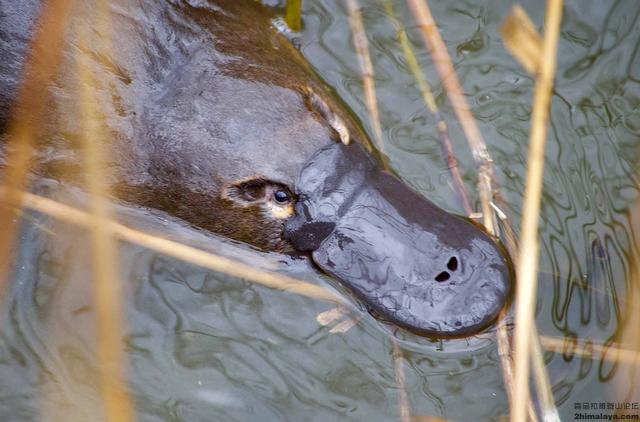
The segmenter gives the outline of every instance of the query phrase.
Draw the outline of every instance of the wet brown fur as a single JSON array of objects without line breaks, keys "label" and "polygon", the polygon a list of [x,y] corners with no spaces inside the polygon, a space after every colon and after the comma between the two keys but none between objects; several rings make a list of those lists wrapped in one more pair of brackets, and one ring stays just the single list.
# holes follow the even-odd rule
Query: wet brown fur
[{"label": "wet brown fur", "polygon": [[[120,200],[165,211],[194,225],[265,250],[291,252],[291,246],[281,238],[283,220],[268,216],[260,204],[241,204],[224,195],[225,189],[239,181],[259,178],[295,189],[295,181],[304,163],[314,151],[339,138],[327,116],[327,107],[357,141],[365,139],[358,124],[285,36],[275,30],[271,11],[254,1],[214,0],[209,2],[140,0],[117,0],[110,3],[111,33],[100,33],[96,26],[89,41],[77,39],[79,25],[90,22],[95,13],[92,1],[79,2],[69,26],[60,74],[47,96],[48,106],[47,120],[39,123],[43,127],[38,156],[39,173],[79,184],[84,183],[78,147],[82,134],[78,119],[82,105],[78,103],[77,53],[89,57],[102,116],[100,122],[108,136],[110,156],[107,160],[114,193]],[[31,29],[14,26],[8,13],[0,17],[0,35],[13,42],[0,47],[0,53],[20,51]],[[19,59],[2,68],[0,83],[0,104],[7,110],[20,77],[21,63]],[[0,6],[8,12],[37,14],[38,0],[17,5],[11,0],[0,0]],[[0,123],[6,123],[7,114],[0,109]],[[323,104],[322,110],[313,110],[313,104]]]}]

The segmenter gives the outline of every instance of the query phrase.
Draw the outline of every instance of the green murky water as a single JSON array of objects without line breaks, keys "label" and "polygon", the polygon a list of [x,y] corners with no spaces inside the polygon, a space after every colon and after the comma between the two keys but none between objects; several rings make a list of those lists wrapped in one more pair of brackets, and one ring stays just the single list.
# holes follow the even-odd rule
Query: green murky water
[{"label": "green murky water", "polygon": [[[318,313],[331,309],[331,304],[291,294],[285,294],[191,266],[127,243],[120,247],[126,298],[126,343],[131,389],[140,421],[259,421],[399,420],[399,390],[395,378],[390,334],[400,342],[411,414],[472,421],[491,420],[507,414],[508,406],[492,331],[470,339],[433,342],[393,330],[359,311],[361,322],[346,333],[332,334],[315,320]],[[634,0],[610,2],[575,0],[566,2],[560,40],[558,69],[552,105],[541,222],[541,270],[536,319],[542,335],[576,340],[579,350],[593,342],[614,342],[630,324],[630,305],[624,299],[639,289],[630,279],[631,263],[638,260],[630,208],[638,195],[635,167],[640,131],[640,4]],[[76,421],[101,420],[89,263],[86,236],[79,230],[29,213],[18,250],[15,277],[6,297],[0,329],[0,421],[52,420]],[[504,49],[498,29],[513,3],[506,1],[448,1],[430,5],[492,157],[505,196],[511,205],[517,229],[524,182],[533,81]],[[385,145],[393,166],[405,181],[443,207],[460,213],[437,140],[434,120],[425,109],[383,6],[373,0],[361,3],[375,70]],[[296,39],[306,57],[366,123],[367,117],[344,1],[303,1],[304,32]],[[576,402],[640,402],[640,375],[606,352],[595,351],[591,359],[569,351],[544,354],[562,420],[572,420]],[[163,215],[123,208],[120,216],[129,224],[248,262],[329,286],[331,282],[302,261],[258,252],[193,230]],[[465,182],[476,204],[474,163],[405,3],[394,2],[442,109]],[[541,24],[544,8],[535,0],[523,5],[537,26]],[[45,183],[40,189],[52,189],[68,197],[79,198],[77,192]]]}]

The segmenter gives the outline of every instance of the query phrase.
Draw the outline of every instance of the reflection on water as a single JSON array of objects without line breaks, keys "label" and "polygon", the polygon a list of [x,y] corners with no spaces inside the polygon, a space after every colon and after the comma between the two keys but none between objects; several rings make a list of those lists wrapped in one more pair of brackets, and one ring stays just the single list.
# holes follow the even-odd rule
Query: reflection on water
[{"label": "reflection on water", "polygon": [[[131,389],[141,421],[273,420],[392,420],[398,418],[398,396],[388,336],[394,330],[363,314],[359,325],[344,334],[333,334],[316,322],[316,314],[332,308],[331,304],[271,290],[184,264],[129,244],[121,244],[122,277],[126,282],[127,344]],[[634,0],[610,2],[572,0],[565,7],[548,145],[541,224],[541,267],[537,320],[542,335],[568,339],[566,350],[545,355],[557,404],[563,417],[571,418],[575,402],[639,400],[637,368],[617,363],[615,353],[593,346],[620,341],[620,333],[634,324],[630,298],[637,295],[638,286],[631,283],[631,262],[638,260],[637,237],[631,230],[631,205],[638,196],[638,182],[634,173],[640,128],[640,5]],[[5,302],[0,330],[0,420],[96,420],[101,405],[97,394],[94,326],[89,258],[84,233],[29,212],[17,251],[16,272]],[[498,30],[513,3],[503,0],[495,2],[432,2],[433,11],[496,166],[497,174],[518,223],[523,188],[533,81],[504,50]],[[449,210],[456,204],[437,140],[434,118],[426,111],[381,3],[362,0],[364,21],[370,38],[385,141],[392,164],[406,182]],[[508,408],[492,332],[464,340],[434,342],[398,331],[412,413],[461,420],[486,420],[506,413]],[[313,65],[366,123],[359,74],[343,4],[340,0],[303,1],[305,29],[297,41]],[[303,261],[259,252],[193,230],[158,213],[122,209],[123,218],[133,225],[252,263],[326,285],[332,284]],[[395,7],[440,102],[467,187],[473,193],[476,169],[404,2],[396,1]],[[538,26],[544,10],[533,0],[523,5]],[[593,359],[583,357],[577,351],[593,351]]]}]

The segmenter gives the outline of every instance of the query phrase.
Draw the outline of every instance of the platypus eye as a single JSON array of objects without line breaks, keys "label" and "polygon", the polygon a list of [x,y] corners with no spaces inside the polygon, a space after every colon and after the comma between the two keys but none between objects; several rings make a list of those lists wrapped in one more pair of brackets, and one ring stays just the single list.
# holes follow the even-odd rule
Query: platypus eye
[{"label": "platypus eye", "polygon": [[273,197],[276,202],[280,204],[286,204],[290,202],[291,200],[291,195],[287,191],[280,189],[274,192]]},{"label": "platypus eye", "polygon": [[[242,206],[248,206],[260,204],[266,204],[274,213],[278,214],[277,218],[285,218],[282,216],[293,213],[292,205],[295,201],[295,197],[291,190],[286,185],[276,181],[272,181],[261,178],[255,178],[237,182],[225,188],[222,194],[224,198],[232,201]],[[286,214],[282,214],[285,210]]]}]

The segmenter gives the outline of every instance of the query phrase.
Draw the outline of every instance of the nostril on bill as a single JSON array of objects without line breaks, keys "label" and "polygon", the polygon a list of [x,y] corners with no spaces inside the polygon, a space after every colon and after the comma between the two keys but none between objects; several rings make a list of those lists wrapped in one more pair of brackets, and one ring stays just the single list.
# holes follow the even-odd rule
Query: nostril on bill
[{"label": "nostril on bill", "polygon": [[444,271],[440,273],[435,277],[435,280],[439,282],[443,282],[449,280],[450,276],[450,275],[448,272]]},{"label": "nostril on bill", "polygon": [[451,257],[447,263],[447,268],[451,271],[456,271],[458,267],[458,259],[454,256],[455,257]]}]

